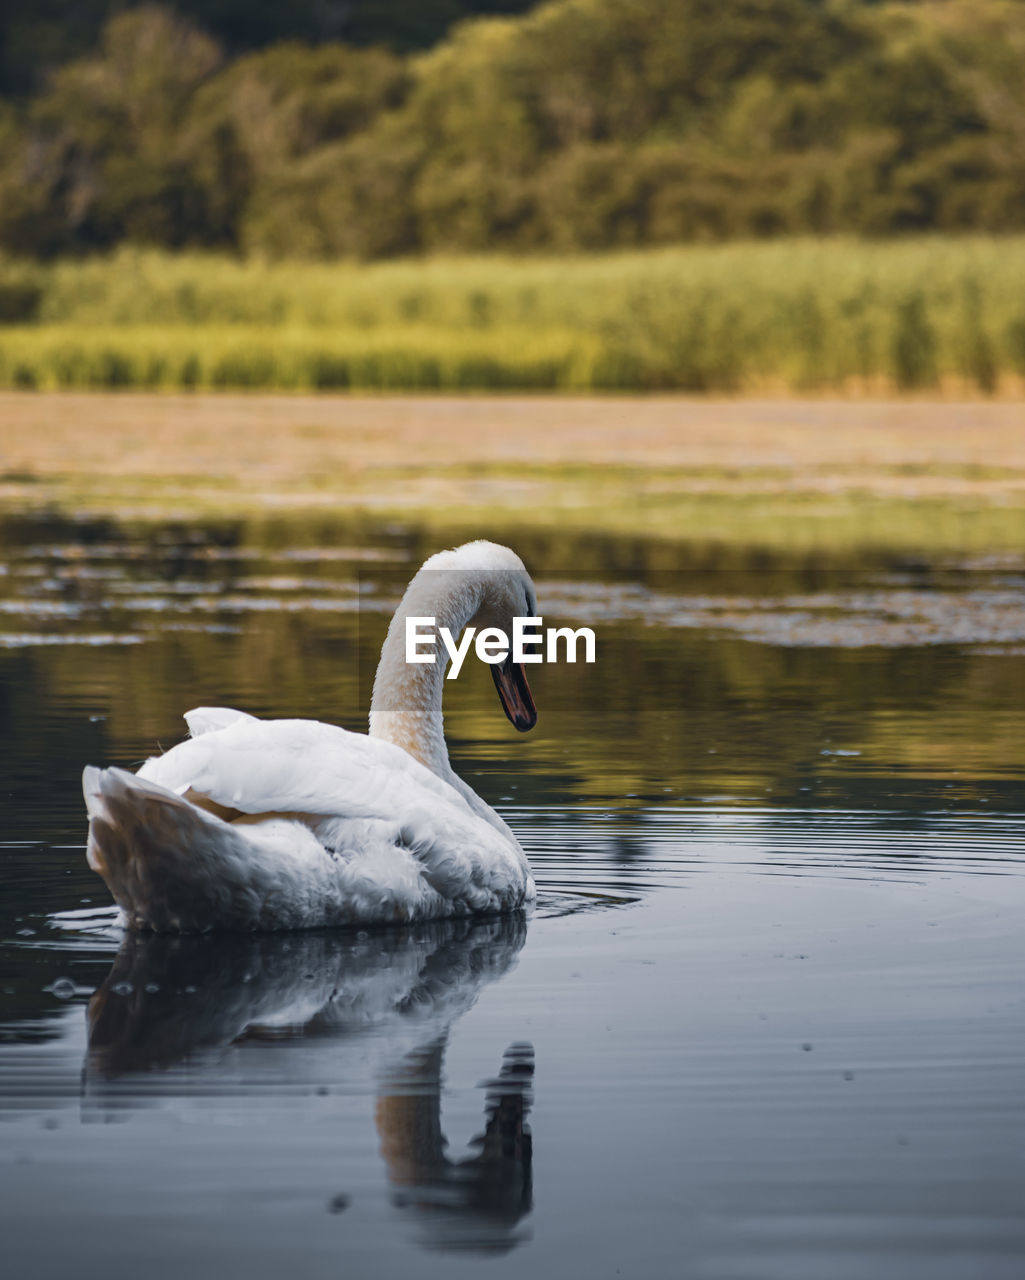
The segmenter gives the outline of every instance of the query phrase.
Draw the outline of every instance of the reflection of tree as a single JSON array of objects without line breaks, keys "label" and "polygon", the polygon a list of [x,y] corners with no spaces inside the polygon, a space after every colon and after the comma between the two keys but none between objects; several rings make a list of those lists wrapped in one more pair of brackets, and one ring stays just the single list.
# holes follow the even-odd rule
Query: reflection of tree
[{"label": "reflection of tree", "polygon": [[[0,773],[18,797],[7,820],[6,840],[56,838],[37,821],[61,796],[67,806],[60,837],[80,819],[79,779],[82,762],[131,764],[183,735],[182,711],[204,703],[238,705],[262,715],[310,715],[361,729],[388,613],[379,606],[405,585],[410,566],[445,540],[438,534],[409,533],[403,541],[377,527],[320,515],[291,519],[211,522],[201,527],[3,520],[0,530],[6,544],[78,544],[84,554],[45,566],[63,601],[83,610],[78,620],[32,621],[29,629],[153,631],[153,642],[120,648],[76,646],[0,651]],[[874,783],[867,766],[899,767],[921,777],[953,777],[970,793],[973,778],[1000,778],[1025,750],[1024,722],[1005,713],[1025,695],[1025,666],[964,649],[932,645],[885,651],[788,648],[690,629],[625,621],[600,624],[598,666],[537,667],[533,677],[542,718],[539,736],[516,746],[515,783],[519,803],[545,803],[568,794],[664,796],[663,785],[677,782],[684,793],[808,798],[795,790],[813,775],[825,777],[833,805],[875,803],[887,782]],[[593,573],[595,582],[642,584],[657,592],[775,599],[836,589],[858,581],[848,564],[817,553],[698,548],[627,538],[595,538],[533,531],[509,536],[537,574],[543,607],[546,578]],[[488,674],[468,669],[449,696],[446,714],[456,764],[487,774],[478,788],[490,799],[511,792],[505,764],[506,740]],[[297,608],[304,596],[245,584],[287,573],[324,583],[308,594],[346,596],[341,587],[357,576],[353,561],[281,561],[283,551],[368,545],[395,549],[394,563],[372,563],[362,576],[376,585],[378,607],[352,612]],[[289,608],[217,613],[216,602],[247,593],[265,603],[274,595]],[[863,751],[857,770],[819,755],[827,740]],[[923,564],[913,571],[920,586],[947,585],[943,575]],[[89,543],[120,544],[125,554],[90,560]],[[0,597],[29,591],[15,573],[0,579]],[[900,561],[878,554],[857,571],[900,569]],[[136,585],[140,602],[168,602],[165,610],[126,609]],[[95,576],[97,569],[116,571],[119,591]],[[39,715],[40,706],[68,708],[68,715]],[[197,596],[211,606],[189,612]]]},{"label": "reflection of tree", "polygon": [[[382,1052],[388,1067],[382,1074],[376,1115],[382,1153],[396,1191],[396,1205],[446,1211],[430,1214],[425,1245],[503,1251],[519,1242],[513,1229],[531,1207],[531,1138],[525,1124],[533,1072],[533,1048],[515,1044],[507,1050],[499,1076],[487,1083],[485,1128],[472,1158],[454,1162],[445,1157],[440,1114],[441,1064],[449,1028],[476,1000],[481,990],[509,970],[525,940],[527,923],[523,915],[480,921],[443,921],[411,928],[235,936],[178,936],[128,933],[107,977],[89,1004],[89,1040],[84,1075],[85,1108],[113,1112],[135,1105],[147,1092],[146,1077],[160,1071],[159,1093],[207,1093],[235,1068],[224,1049],[272,1039],[301,1040],[304,1052],[287,1059],[290,1084],[328,1066],[335,1085],[346,1059],[314,1053],[313,1039]],[[239,1091],[255,1087],[250,1078],[231,1081]]]}]

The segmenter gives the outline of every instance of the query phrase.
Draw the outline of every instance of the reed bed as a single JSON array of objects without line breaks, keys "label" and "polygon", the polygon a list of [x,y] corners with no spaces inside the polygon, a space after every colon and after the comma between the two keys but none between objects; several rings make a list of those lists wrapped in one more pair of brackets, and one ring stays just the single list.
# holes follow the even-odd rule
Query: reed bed
[{"label": "reed bed", "polygon": [[747,243],[557,259],[474,258],[359,264],[276,264],[219,257],[124,251],[105,259],[40,266],[0,262],[0,386],[41,388],[101,387],[404,390],[825,391],[891,393],[958,387],[986,393],[1020,389],[1025,373],[1025,238],[929,238],[879,244],[838,239]]},{"label": "reed bed", "polygon": [[0,387],[51,390],[84,388],[105,389],[221,390],[228,389],[300,391],[337,390],[370,391],[582,389],[594,386],[603,354],[600,341],[586,334],[534,333],[524,330],[457,334],[415,328],[374,330],[258,329],[241,326],[87,328],[81,325],[0,330]]}]

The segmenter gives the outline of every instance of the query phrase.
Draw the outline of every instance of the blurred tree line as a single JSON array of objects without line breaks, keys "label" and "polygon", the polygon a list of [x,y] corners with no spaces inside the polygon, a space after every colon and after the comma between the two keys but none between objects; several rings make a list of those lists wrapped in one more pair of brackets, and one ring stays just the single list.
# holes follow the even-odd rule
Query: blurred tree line
[{"label": "blurred tree line", "polygon": [[[382,44],[400,52],[429,47],[438,42],[455,22],[474,15],[523,13],[537,0],[287,0],[170,0],[166,8],[210,33],[231,56],[288,39],[315,43],[338,41],[359,46]],[[23,94],[42,88],[47,76],[63,64],[93,51],[108,20],[139,5],[139,0],[5,0],[0,11],[0,95]]]},{"label": "blurred tree line", "polygon": [[[447,0],[303,0],[286,7],[259,0],[184,0],[174,7],[125,7],[107,0],[8,0],[3,29],[9,96],[0,102],[0,249],[36,257],[101,251],[119,243],[227,248],[279,257],[380,256],[428,251],[568,250],[801,233],[853,232],[876,235],[931,229],[1022,230],[1025,222],[1025,0],[925,0],[875,4],[840,0],[555,0],[515,15],[448,24],[470,12],[527,10],[526,3]],[[96,45],[36,82],[14,86],[10,48],[37,48],[24,65],[42,66],[86,40],[105,17]]]}]

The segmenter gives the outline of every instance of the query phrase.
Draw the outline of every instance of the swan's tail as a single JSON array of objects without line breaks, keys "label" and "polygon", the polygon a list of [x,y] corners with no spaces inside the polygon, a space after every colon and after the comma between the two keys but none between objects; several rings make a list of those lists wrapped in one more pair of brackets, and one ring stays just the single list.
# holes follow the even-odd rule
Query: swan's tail
[{"label": "swan's tail", "polygon": [[271,837],[296,855],[295,871],[299,872],[308,842],[319,856],[312,834],[295,823],[280,821],[268,825],[263,836],[255,838],[252,827],[244,833],[161,786],[117,768],[85,768],[83,790],[90,820],[87,854],[89,864],[103,877],[131,926],[162,931],[199,932],[214,928],[242,929],[290,927],[295,894],[291,875],[271,872],[262,854]]}]

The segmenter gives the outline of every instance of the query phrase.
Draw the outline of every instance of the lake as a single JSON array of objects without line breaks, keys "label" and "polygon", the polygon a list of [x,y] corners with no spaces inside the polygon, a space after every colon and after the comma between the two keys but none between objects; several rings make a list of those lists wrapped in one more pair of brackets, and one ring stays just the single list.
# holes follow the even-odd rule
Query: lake
[{"label": "lake", "polygon": [[133,765],[183,737],[182,711],[205,703],[364,727],[377,653],[404,582],[438,542],[403,526],[356,524],[324,514],[197,525],[9,516],[0,525],[0,1224],[5,1262],[15,1277],[206,1276],[618,1276],[732,1280],[1017,1278],[1025,1267],[1022,1067],[1025,1056],[1025,557],[836,556],[583,536],[508,535],[533,572],[545,622],[595,629],[597,664],[533,668],[539,727],[522,737],[503,718],[488,674],[473,660],[447,691],[446,720],[453,765],[515,828],[535,870],[540,896],[532,917],[246,937],[121,935],[104,883],[86,867],[80,775],[84,763]]}]

